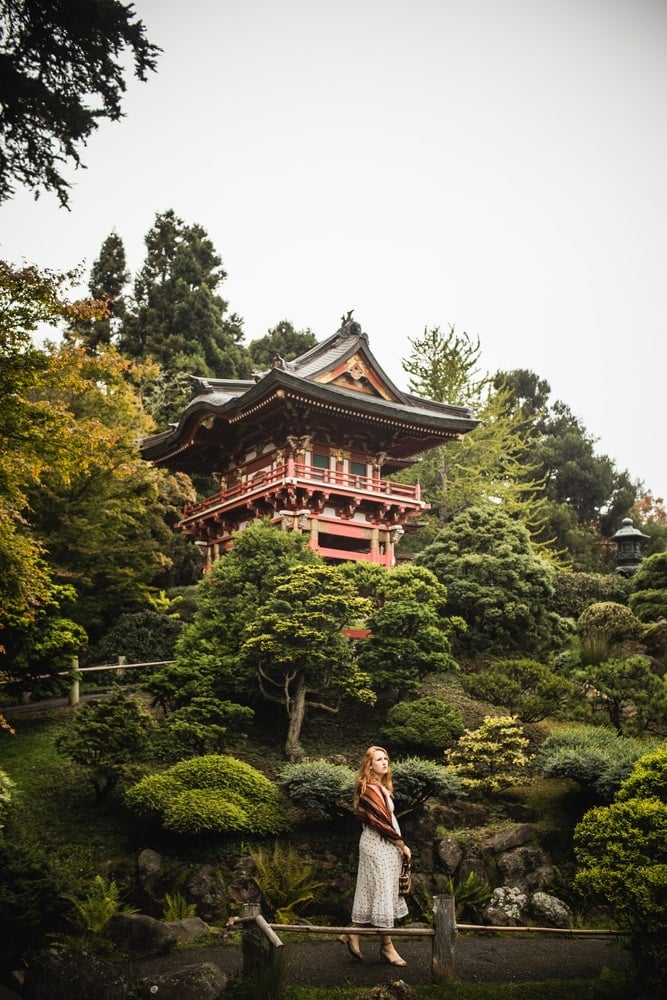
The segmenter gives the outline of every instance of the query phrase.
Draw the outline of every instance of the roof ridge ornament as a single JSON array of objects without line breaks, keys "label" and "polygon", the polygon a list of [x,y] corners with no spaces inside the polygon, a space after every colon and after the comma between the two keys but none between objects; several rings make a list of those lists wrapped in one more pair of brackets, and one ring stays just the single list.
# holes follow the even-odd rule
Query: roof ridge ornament
[{"label": "roof ridge ornament", "polygon": [[341,325],[338,332],[343,337],[362,336],[362,329],[360,323],[352,318],[354,310],[353,309],[348,311],[346,315],[341,316]]}]

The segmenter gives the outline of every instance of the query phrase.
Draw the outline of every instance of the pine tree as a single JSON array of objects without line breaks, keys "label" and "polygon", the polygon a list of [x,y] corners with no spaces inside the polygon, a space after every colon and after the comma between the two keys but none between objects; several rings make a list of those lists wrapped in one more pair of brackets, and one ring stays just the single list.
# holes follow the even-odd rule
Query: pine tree
[{"label": "pine tree", "polygon": [[66,339],[81,341],[91,353],[95,353],[101,345],[108,346],[117,339],[127,316],[127,305],[124,293],[130,278],[126,263],[126,256],[123,241],[116,233],[112,232],[102,245],[99,256],[92,265],[89,282],[89,291],[92,298],[106,305],[106,315],[102,318],[78,320],[66,333]]},{"label": "pine tree", "polygon": [[527,444],[523,433],[525,421],[521,413],[510,406],[511,398],[508,389],[494,387],[493,380],[478,369],[481,352],[479,339],[456,333],[453,325],[445,335],[439,327],[425,328],[422,338],[409,338],[413,353],[401,363],[411,377],[408,388],[416,395],[451,404],[468,407],[480,422],[479,426],[460,440],[430,451],[406,473],[399,477],[405,481],[421,483],[423,496],[430,502],[440,526],[463,510],[478,503],[491,500],[502,505],[506,511],[519,514],[533,534],[543,525],[542,504],[527,456]]}]

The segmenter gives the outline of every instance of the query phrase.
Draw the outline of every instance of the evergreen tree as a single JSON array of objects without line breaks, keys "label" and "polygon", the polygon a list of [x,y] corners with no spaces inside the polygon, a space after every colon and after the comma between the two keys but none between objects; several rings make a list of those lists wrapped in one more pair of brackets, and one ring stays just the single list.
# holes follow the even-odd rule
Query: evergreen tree
[{"label": "evergreen tree", "polygon": [[509,408],[523,419],[523,436],[526,443],[524,480],[534,486],[534,498],[542,501],[544,524],[535,537],[542,542],[552,541],[553,546],[574,569],[586,572],[613,570],[612,552],[601,543],[610,536],[635,503],[637,490],[626,471],[619,473],[610,457],[595,452],[596,441],[563,401],[550,402],[550,387],[547,381],[524,369],[496,373],[494,385],[508,394],[507,401]]},{"label": "evergreen tree", "polygon": [[481,373],[478,368],[481,353],[479,341],[465,333],[459,335],[451,325],[446,335],[438,327],[426,328],[422,337],[410,339],[412,354],[401,362],[410,375],[409,388],[415,394],[441,402],[469,407],[480,422],[479,426],[460,440],[430,451],[408,471],[396,477],[408,482],[420,481],[423,495],[431,504],[440,525],[471,505],[490,500],[501,502],[507,510],[519,514],[534,534],[539,530],[543,522],[540,500],[527,456],[523,415],[510,406],[510,393],[505,388],[495,388],[490,377]]},{"label": "evergreen tree", "polygon": [[129,281],[124,244],[119,236],[112,232],[102,245],[99,256],[92,265],[89,282],[89,291],[92,298],[105,304],[106,309],[103,318],[78,320],[65,334],[67,340],[79,339],[93,354],[100,345],[108,346],[116,340],[127,315],[127,306],[124,292]]},{"label": "evergreen tree", "polygon": [[291,361],[316,345],[317,341],[313,332],[309,329],[297,331],[289,320],[283,320],[274,327],[270,329],[264,337],[251,341],[248,348],[252,361],[256,368],[263,370],[272,367],[276,358],[280,358],[286,361]]},{"label": "evergreen tree", "polygon": [[[228,313],[228,304],[216,291],[226,276],[221,260],[202,226],[196,224],[188,225],[170,210],[156,216],[155,222],[145,239],[147,252],[145,261],[134,283],[134,299],[131,313],[123,327],[119,341],[120,350],[133,359],[151,359],[158,363],[163,373],[172,379],[182,377],[183,373],[223,378],[242,378],[250,376],[251,362],[247,349],[242,346],[243,332],[241,317],[234,313]],[[187,400],[184,393],[160,415],[162,421],[176,416]]]},{"label": "evergreen tree", "polygon": [[359,669],[353,645],[341,631],[354,620],[367,614],[370,601],[358,596],[351,580],[336,567],[319,564],[297,566],[285,575],[275,578],[275,588],[245,629],[245,640],[240,651],[240,664],[254,668],[261,697],[282,705],[289,719],[285,750],[288,759],[294,760],[303,757],[300,739],[306,713],[309,709],[337,713],[344,695],[371,704],[375,701],[370,675]]},{"label": "evergreen tree", "polygon": [[468,629],[455,640],[454,652],[471,657],[495,654],[507,656],[516,653],[535,655],[548,652],[566,638],[568,629],[565,621],[549,610],[554,588],[555,569],[538,553],[525,526],[501,505],[488,503],[471,507],[455,516],[439,532],[434,542],[416,556],[415,563],[431,570],[447,589],[445,613],[464,619]]},{"label": "evergreen tree", "polygon": [[46,3],[41,0],[1,0],[0,61],[2,81],[2,99],[0,103],[0,202],[12,196],[16,184],[27,186],[38,195],[41,189],[56,192],[62,206],[68,206],[70,185],[61,173],[63,163],[81,164],[80,151],[103,118],[118,122],[122,116],[121,98],[126,88],[124,78],[128,61],[133,60],[136,78],[145,81],[148,71],[155,70],[159,48],[147,41],[144,23],[137,19],[132,5],[116,0],[69,0],[65,3]]}]

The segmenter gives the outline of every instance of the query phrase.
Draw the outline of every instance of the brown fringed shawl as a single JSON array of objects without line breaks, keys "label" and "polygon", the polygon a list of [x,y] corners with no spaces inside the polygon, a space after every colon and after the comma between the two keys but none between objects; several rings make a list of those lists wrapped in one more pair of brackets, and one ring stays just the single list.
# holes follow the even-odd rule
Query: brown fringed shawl
[{"label": "brown fringed shawl", "polygon": [[368,785],[359,800],[356,812],[357,818],[365,825],[377,831],[383,838],[393,841],[397,841],[402,839],[401,835],[397,832],[392,822],[392,816],[387,802],[383,792],[372,785]]}]

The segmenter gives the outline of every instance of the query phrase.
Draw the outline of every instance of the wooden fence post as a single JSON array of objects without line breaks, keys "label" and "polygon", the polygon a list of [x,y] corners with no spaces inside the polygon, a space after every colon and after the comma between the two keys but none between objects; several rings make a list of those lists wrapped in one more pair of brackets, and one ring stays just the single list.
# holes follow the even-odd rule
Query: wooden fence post
[{"label": "wooden fence post", "polygon": [[285,961],[283,943],[261,914],[259,903],[243,903],[241,917],[243,922],[241,947],[242,955],[242,973],[244,981],[255,989],[257,996],[276,995],[276,985],[284,979]]},{"label": "wooden fence post", "polygon": [[432,980],[439,983],[450,981],[455,977],[455,939],[457,931],[456,926],[455,899],[453,895],[437,895],[433,899],[434,934],[432,956]]},{"label": "wooden fence post", "polygon": [[75,706],[79,704],[80,696],[80,685],[79,660],[77,656],[73,656],[71,663],[71,681],[69,697],[69,702],[70,706]]}]

